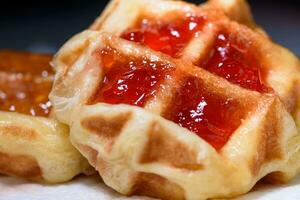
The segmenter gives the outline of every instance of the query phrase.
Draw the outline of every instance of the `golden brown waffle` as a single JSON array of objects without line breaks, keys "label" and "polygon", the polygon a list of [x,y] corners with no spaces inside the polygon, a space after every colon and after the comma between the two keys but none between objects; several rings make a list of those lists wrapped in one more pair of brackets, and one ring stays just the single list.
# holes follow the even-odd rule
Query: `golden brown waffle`
[{"label": "golden brown waffle", "polygon": [[[91,27],[91,31],[86,31],[74,37],[61,48],[53,62],[56,72],[56,77],[50,97],[57,119],[71,126],[71,139],[73,144],[99,172],[105,183],[120,193],[128,195],[139,194],[169,199],[199,199],[231,197],[248,192],[259,179],[266,177],[270,182],[290,180],[296,174],[299,168],[300,135],[296,125],[299,121],[299,60],[287,50],[275,44],[253,24],[250,14],[238,9],[248,9],[245,1],[211,1],[204,6],[197,6],[180,1],[156,0],[113,0]],[[230,9],[235,9],[236,14],[230,16]],[[228,6],[230,2],[240,2],[234,6]],[[133,41],[128,42],[118,37]],[[248,26],[243,25],[236,22],[242,22]]]},{"label": "golden brown waffle", "polygon": [[0,139],[0,173],[21,177],[33,180],[51,183],[64,182],[69,180],[78,174],[87,171],[89,165],[86,161],[72,145],[69,141],[69,130],[67,126],[60,123],[54,119],[47,118],[51,108],[51,104],[48,99],[48,94],[51,89],[53,80],[53,72],[49,64],[52,56],[2,50],[0,53]]},{"label": "golden brown waffle", "polygon": [[[200,199],[235,196],[249,191],[257,181],[268,174],[271,180],[285,181],[294,176],[299,166],[297,159],[299,147],[299,136],[293,119],[286,110],[276,95],[268,94],[262,94],[238,87],[198,67],[181,60],[173,59],[168,56],[117,38],[113,36],[91,31],[86,31],[74,37],[59,51],[53,63],[57,68],[57,78],[50,96],[56,114],[59,120],[71,125],[71,141],[99,172],[106,184],[123,194],[140,194],[169,199]],[[172,122],[173,112],[183,107],[176,107],[184,96],[198,94],[198,89],[203,92],[205,97],[216,99],[229,105],[230,119],[226,121],[236,128],[230,137],[223,145],[216,144],[208,138],[204,139]],[[144,63],[164,69],[156,86],[144,95],[149,97],[142,104],[130,102],[138,106],[122,104],[109,104],[104,102],[111,100],[99,96],[110,73],[122,66],[127,66],[136,63]],[[187,94],[184,90],[195,83],[196,90],[188,89]],[[215,118],[221,115],[215,109]]]}]

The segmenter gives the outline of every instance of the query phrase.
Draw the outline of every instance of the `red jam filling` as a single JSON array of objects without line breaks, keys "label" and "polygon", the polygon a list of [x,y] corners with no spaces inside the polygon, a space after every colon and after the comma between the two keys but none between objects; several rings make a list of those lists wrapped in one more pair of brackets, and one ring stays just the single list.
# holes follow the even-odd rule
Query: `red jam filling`
[{"label": "red jam filling", "polygon": [[34,116],[48,116],[51,108],[51,104],[48,98],[49,93],[52,87],[52,83],[53,73],[49,63],[53,56],[43,55],[38,55],[20,52],[4,51],[0,51],[0,68],[0,110],[7,111],[17,112]]},{"label": "red jam filling", "polygon": [[168,119],[173,121],[181,126],[186,128],[193,132],[205,140],[218,150],[224,146],[232,134],[241,123],[241,119],[244,115],[239,105],[235,100],[218,96],[209,92],[204,89],[202,82],[194,77],[190,77],[186,79],[181,88],[177,93],[172,104],[171,112],[166,115]]},{"label": "red jam filling", "polygon": [[121,103],[139,106],[144,106],[147,100],[155,96],[157,90],[161,83],[167,76],[171,69],[171,66],[158,61],[151,61],[146,58],[132,58],[127,56],[121,55],[113,49],[107,48],[103,50],[96,51],[95,54],[101,61],[101,65],[104,71],[104,77],[100,86],[92,100],[92,103],[103,102],[113,104],[119,104]]},{"label": "red jam filling", "polygon": [[164,23],[160,21],[151,21],[147,19],[142,19],[135,28],[132,28],[123,33],[121,37],[127,40],[137,42],[146,45],[152,49],[158,51],[165,53],[174,57],[178,56],[180,52],[193,37],[196,36],[203,27],[205,23],[205,17],[187,16],[183,19],[179,20],[168,23]]},{"label": "red jam filling", "polygon": [[230,35],[226,33],[220,33],[217,37],[214,47],[207,60],[200,65],[209,71],[229,80],[231,82],[247,89],[248,89],[260,92],[267,92],[269,89],[263,84],[262,77],[261,67],[258,62],[256,57],[252,51],[246,44],[241,41],[237,41],[237,39]]}]

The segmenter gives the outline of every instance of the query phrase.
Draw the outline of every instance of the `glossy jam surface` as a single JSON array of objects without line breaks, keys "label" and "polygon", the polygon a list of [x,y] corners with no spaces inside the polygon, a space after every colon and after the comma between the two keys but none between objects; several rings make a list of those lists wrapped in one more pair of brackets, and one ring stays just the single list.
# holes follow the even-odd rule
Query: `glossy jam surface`
[{"label": "glossy jam surface", "polygon": [[152,97],[154,97],[161,82],[166,78],[168,73],[173,69],[170,65],[155,61],[151,61],[145,58],[140,58],[138,59],[122,55],[115,50],[107,47],[106,49],[95,51],[95,56],[100,58],[104,73],[104,77],[102,82],[91,102],[92,103],[103,102],[113,104],[119,104],[121,103],[139,106],[144,106],[146,101]]},{"label": "glossy jam surface", "polygon": [[205,23],[205,17],[187,16],[182,19],[170,22],[171,23],[165,23],[156,20],[152,21],[147,19],[143,19],[139,22],[135,28],[132,28],[124,32],[121,37],[125,39],[147,45],[154,50],[162,52],[172,56],[177,57],[180,52],[193,37],[196,36],[203,27]]},{"label": "glossy jam surface", "polygon": [[172,106],[167,112],[168,112],[165,116],[169,119],[193,132],[205,140],[218,150],[224,146],[229,139],[231,135],[241,123],[241,119],[244,115],[239,105],[235,100],[222,97],[213,94],[205,90],[201,81],[193,77],[187,77],[185,80],[181,88],[173,101]]},{"label": "glossy jam surface", "polygon": [[0,110],[16,112],[27,114],[34,116],[48,116],[51,108],[51,104],[48,99],[48,95],[51,89],[52,85],[53,73],[49,64],[52,57],[43,55],[35,55],[21,52],[1,51],[0,52]]},{"label": "glossy jam surface", "polygon": [[263,76],[260,65],[252,49],[248,48],[246,44],[241,41],[237,41],[237,39],[230,35],[226,33],[220,33],[217,37],[214,47],[207,60],[204,61],[200,66],[206,69],[211,72],[216,74],[226,79],[235,84],[237,84],[244,88],[260,92],[266,92],[269,90],[263,83]]},{"label": "glossy jam surface", "polygon": [[52,69],[49,63],[51,61],[52,57],[51,55],[43,54],[34,54],[26,52],[15,51],[7,50],[0,50],[0,71],[5,72],[24,74],[30,74],[30,75],[46,77],[50,74],[53,73]]}]

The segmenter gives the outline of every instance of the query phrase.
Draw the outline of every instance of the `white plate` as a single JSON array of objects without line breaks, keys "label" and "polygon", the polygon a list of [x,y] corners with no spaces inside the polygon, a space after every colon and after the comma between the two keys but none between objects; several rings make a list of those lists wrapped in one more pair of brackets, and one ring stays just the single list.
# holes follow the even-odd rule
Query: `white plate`
[{"label": "white plate", "polygon": [[[115,192],[104,185],[100,178],[96,177],[80,177],[68,183],[57,185],[44,185],[28,182],[20,179],[4,176],[0,176],[0,200],[71,200],[144,200],[150,200],[150,198],[142,197],[126,197],[119,195]],[[250,193],[234,200],[300,200],[300,175],[296,179],[289,184],[285,185],[259,185]]]}]

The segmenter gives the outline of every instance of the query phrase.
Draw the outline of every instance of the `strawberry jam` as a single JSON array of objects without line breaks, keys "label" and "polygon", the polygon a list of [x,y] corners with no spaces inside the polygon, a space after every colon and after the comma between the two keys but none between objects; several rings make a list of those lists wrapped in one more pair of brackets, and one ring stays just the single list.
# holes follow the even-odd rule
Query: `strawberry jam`
[{"label": "strawberry jam", "polygon": [[127,40],[137,42],[146,45],[154,50],[162,52],[172,56],[177,57],[180,52],[193,37],[196,36],[203,27],[205,22],[205,17],[190,16],[190,15],[184,18],[177,21],[172,21],[169,23],[164,23],[160,21],[153,21],[146,19],[142,19],[135,28],[132,28],[123,33],[121,37]]},{"label": "strawberry jam", "polygon": [[52,105],[48,99],[48,95],[52,87],[52,83],[53,73],[49,64],[52,57],[47,55],[38,55],[20,52],[4,51],[0,51],[0,68],[0,110],[16,112],[27,114],[34,116],[48,116]]},{"label": "strawberry jam", "polygon": [[209,57],[201,66],[209,71],[227,79],[227,80],[244,88],[260,92],[267,92],[268,88],[263,84],[262,80],[262,76],[261,67],[258,62],[256,57],[253,52],[246,44],[241,41],[239,41],[232,35],[225,33],[220,33],[217,37],[214,47]]},{"label": "strawberry jam", "polygon": [[95,56],[99,58],[104,71],[104,77],[102,82],[94,97],[92,99],[92,103],[103,102],[113,104],[119,104],[121,103],[139,106],[144,106],[145,102],[156,94],[158,88],[163,80],[167,78],[167,76],[171,69],[171,66],[158,61],[152,61],[146,58],[136,58],[125,56],[110,48],[95,51]]},{"label": "strawberry jam", "polygon": [[193,132],[205,140],[218,150],[224,146],[229,139],[231,135],[240,124],[243,116],[240,106],[235,100],[219,96],[211,93],[205,90],[202,82],[194,77],[189,77],[185,79],[183,84],[175,96],[171,108],[165,116],[169,119]]}]

